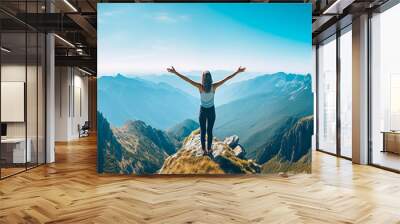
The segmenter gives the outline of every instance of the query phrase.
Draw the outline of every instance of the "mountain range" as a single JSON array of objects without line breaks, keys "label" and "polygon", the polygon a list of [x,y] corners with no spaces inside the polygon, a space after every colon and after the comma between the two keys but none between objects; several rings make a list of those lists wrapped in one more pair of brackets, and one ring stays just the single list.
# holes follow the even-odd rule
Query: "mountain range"
[{"label": "mountain range", "polygon": [[[242,144],[249,149],[247,157],[255,159],[255,152],[262,149],[263,145],[276,131],[283,124],[290,118],[299,118],[313,114],[313,95],[311,89],[311,76],[292,75],[283,73],[278,73],[273,75],[267,75],[232,85],[225,89],[225,99],[228,103],[222,105],[216,108],[217,117],[214,130],[215,136],[222,137],[237,134],[242,140]],[[233,91],[237,91],[236,96]]]},{"label": "mountain range", "polygon": [[[180,78],[174,75],[168,74],[161,74],[157,75],[132,76],[142,79],[156,83],[165,83],[169,85],[179,89],[188,94],[196,98],[199,98],[199,94],[198,90]],[[252,79],[263,74],[258,73],[250,73],[246,72],[237,76],[233,79],[228,82],[223,86],[219,89],[223,89],[232,84],[251,79]],[[227,76],[233,73],[233,71],[218,70],[211,72],[214,82],[224,79]],[[185,73],[183,73],[191,79],[197,82],[201,82],[201,77],[202,71],[194,71]]]},{"label": "mountain range", "polygon": [[[172,76],[166,76],[156,82],[151,80],[150,76],[143,78],[118,75],[114,77],[104,76],[98,79],[99,110],[106,119],[109,131],[102,132],[107,142],[98,142],[109,149],[102,153],[118,162],[114,163],[103,161],[108,170],[118,170],[123,173],[156,173],[163,165],[164,160],[177,153],[184,144],[185,140],[198,126],[197,120],[199,104],[199,100],[183,89],[185,85],[195,89],[183,81],[182,86],[173,84],[178,80],[171,79]],[[214,134],[216,138],[221,139],[235,135],[240,137],[242,146],[246,149],[246,154],[241,155],[240,160],[253,160],[262,166],[262,172],[275,172],[279,170],[292,170],[295,164],[296,169],[306,171],[311,158],[307,153],[311,147],[313,100],[310,75],[287,74],[282,72],[269,75],[262,75],[255,78],[237,82],[225,86],[216,92],[216,122],[214,128]]]},{"label": "mountain range", "polygon": [[122,125],[129,120],[141,120],[155,128],[164,129],[171,127],[187,118],[191,117],[198,112],[198,99],[184,92],[165,83],[155,83],[138,78],[129,78],[119,74],[115,77],[109,76],[103,76],[98,79],[98,109],[107,118],[111,125],[117,127]]},{"label": "mountain range", "polygon": [[239,99],[247,98],[250,96],[258,95],[281,96],[292,96],[293,99],[296,95],[302,92],[307,91],[311,92],[311,75],[289,74],[282,72],[278,72],[278,73],[262,75],[245,81],[237,82],[220,89],[216,94],[216,104],[219,105],[225,104]]},{"label": "mountain range", "polygon": [[[141,120],[154,127],[165,130],[172,127],[186,119],[192,119],[197,121],[199,106],[199,99],[186,92],[194,91],[193,95],[199,96],[198,91],[189,84],[174,76],[170,75],[165,75],[157,76],[157,81],[150,81],[156,76],[128,77],[119,74],[115,77],[109,76],[103,76],[98,79],[98,94],[99,98],[98,103],[99,110],[107,117],[112,126],[121,126],[128,120]],[[219,126],[231,121],[227,119],[223,120],[219,118],[229,118],[235,117],[241,120],[246,119],[242,114],[246,108],[237,106],[243,103],[250,106],[244,115],[251,115],[256,112],[260,115],[259,111],[268,113],[272,116],[267,119],[269,123],[280,118],[273,115],[279,110],[274,105],[279,105],[281,111],[292,103],[303,104],[300,108],[293,108],[293,110],[299,110],[299,116],[304,115],[304,108],[312,109],[311,75],[304,75],[288,74],[280,72],[270,75],[264,75],[251,79],[224,86],[217,91],[215,97],[215,102],[217,106],[217,113]],[[250,124],[266,119],[257,118],[247,123]],[[262,127],[267,127],[268,125],[261,122]],[[240,126],[236,129],[232,129],[233,133],[237,131]],[[311,114],[313,112],[309,110],[305,113]],[[248,116],[247,120],[250,118],[255,116]],[[221,131],[220,134],[228,134]],[[289,116],[293,116],[289,111]],[[226,117],[226,112],[229,112]]]}]

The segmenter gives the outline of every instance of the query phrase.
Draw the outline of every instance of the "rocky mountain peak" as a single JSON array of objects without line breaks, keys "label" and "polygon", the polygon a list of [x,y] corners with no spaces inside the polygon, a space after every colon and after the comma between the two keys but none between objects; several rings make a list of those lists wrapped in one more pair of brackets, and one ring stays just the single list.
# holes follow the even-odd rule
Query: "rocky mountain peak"
[{"label": "rocky mountain peak", "polygon": [[129,120],[124,124],[123,128],[129,129],[134,128],[146,128],[149,126],[146,123],[140,120]]},{"label": "rocky mountain peak", "polygon": [[197,129],[190,134],[184,141],[180,150],[166,159],[163,166],[158,173],[165,174],[212,174],[235,173],[259,173],[261,167],[252,160],[247,160],[244,158],[245,152],[244,148],[239,145],[239,136],[231,136],[221,141],[215,138],[214,137],[212,149],[213,152],[211,157],[203,156],[203,152],[201,146],[199,130]]}]

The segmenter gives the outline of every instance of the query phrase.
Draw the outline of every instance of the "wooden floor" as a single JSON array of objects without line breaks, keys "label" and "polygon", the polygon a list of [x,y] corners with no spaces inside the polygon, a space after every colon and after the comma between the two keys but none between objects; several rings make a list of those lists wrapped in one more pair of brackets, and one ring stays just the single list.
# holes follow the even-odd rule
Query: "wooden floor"
[{"label": "wooden floor", "polygon": [[11,175],[25,171],[26,169],[25,167],[21,168],[20,167],[14,168],[15,167],[8,168],[10,167],[4,168],[5,167],[1,168],[1,172],[2,178],[5,177],[11,176]]},{"label": "wooden floor", "polygon": [[386,167],[397,170],[400,170],[400,155],[398,154],[393,153],[389,152],[382,152],[379,150],[375,150],[373,153],[373,163],[378,165]]},{"label": "wooden floor", "polygon": [[276,175],[256,176],[206,177],[143,177],[98,175],[95,170],[96,154],[96,140],[92,137],[68,144],[58,144],[55,164],[40,167],[0,181],[0,223],[173,223],[382,223],[400,223],[400,175],[372,167],[353,165],[348,161],[317,152],[313,153],[313,173],[309,175],[305,174],[284,177]]}]

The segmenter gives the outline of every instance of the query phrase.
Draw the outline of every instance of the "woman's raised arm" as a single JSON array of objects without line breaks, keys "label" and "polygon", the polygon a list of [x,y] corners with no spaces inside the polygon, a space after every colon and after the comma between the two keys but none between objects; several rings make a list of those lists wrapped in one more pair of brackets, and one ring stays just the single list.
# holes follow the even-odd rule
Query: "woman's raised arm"
[{"label": "woman's raised arm", "polygon": [[176,71],[174,67],[172,65],[171,68],[167,68],[167,71],[176,75],[185,81],[189,83],[199,89],[201,88],[201,84],[196,82],[192,80],[186,76],[183,75]]},{"label": "woman's raised arm", "polygon": [[237,75],[238,74],[245,71],[246,69],[247,68],[243,67],[240,66],[237,70],[237,71],[223,79],[223,80],[217,82],[212,86],[214,86],[214,90],[215,89],[222,85],[227,81],[231,79]]}]

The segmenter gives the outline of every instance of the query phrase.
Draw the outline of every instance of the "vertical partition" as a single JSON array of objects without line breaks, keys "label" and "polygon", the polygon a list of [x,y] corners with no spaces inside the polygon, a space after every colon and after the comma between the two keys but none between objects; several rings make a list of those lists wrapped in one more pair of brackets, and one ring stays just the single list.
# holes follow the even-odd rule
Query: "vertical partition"
[{"label": "vertical partition", "polygon": [[27,32],[27,49],[28,53],[27,58],[27,73],[26,75],[27,79],[26,84],[27,94],[26,103],[27,125],[27,139],[28,149],[30,146],[30,159],[27,164],[27,167],[30,168],[36,166],[38,162],[38,112],[38,54],[38,50],[37,46],[38,42],[38,34],[35,32]]},{"label": "vertical partition", "polygon": [[336,132],[337,134],[336,111],[336,99],[337,95],[336,86],[337,79],[336,68],[336,36],[333,36],[320,44],[318,50],[318,90],[318,123],[319,127],[318,140],[318,148],[329,153],[336,154],[337,143]]},{"label": "vertical partition", "polygon": [[[0,179],[5,178],[45,163],[45,95],[45,63],[46,55],[44,46],[46,42],[44,33],[10,14],[4,13],[3,10],[0,14],[0,44],[1,48],[0,67],[1,94],[0,101],[1,138],[0,151]],[[26,13],[41,13],[46,11],[41,7],[45,1],[21,1],[16,9],[20,16],[27,15]],[[12,29],[5,21],[13,21]],[[0,6],[7,6],[8,2],[1,2]]]},{"label": "vertical partition", "polygon": [[13,175],[26,169],[26,162],[30,162],[31,157],[29,145],[26,141],[26,96],[27,84],[26,80],[27,70],[26,61],[27,57],[26,46],[26,32],[3,33],[1,37],[2,48],[8,51],[2,50],[1,65],[1,104],[0,108],[1,112],[2,134],[1,146],[2,162],[2,177]]},{"label": "vertical partition", "polygon": [[383,6],[382,10],[373,15],[370,19],[371,24],[370,28],[371,38],[371,50],[370,97],[369,101],[370,105],[370,163],[377,166],[400,172],[400,67],[399,58],[400,46],[399,41],[400,35],[398,31],[398,22],[400,19],[400,3],[392,7],[388,6]]},{"label": "vertical partition", "polygon": [[340,41],[340,72],[340,129],[341,127],[340,136],[340,155],[344,157],[351,158],[352,156],[352,91],[352,30],[350,25],[345,29],[341,32]]}]

